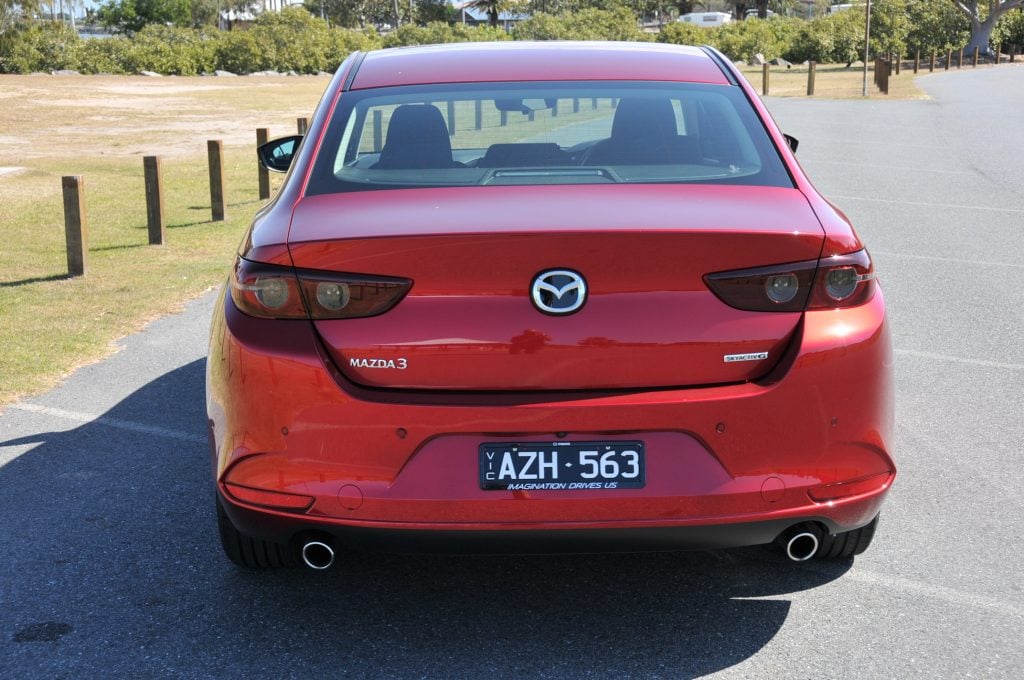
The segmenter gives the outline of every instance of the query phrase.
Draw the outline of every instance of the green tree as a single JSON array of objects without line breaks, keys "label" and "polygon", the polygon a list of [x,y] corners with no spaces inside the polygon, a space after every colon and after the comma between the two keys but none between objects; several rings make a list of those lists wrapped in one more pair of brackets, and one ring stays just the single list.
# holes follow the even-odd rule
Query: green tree
[{"label": "green tree", "polygon": [[101,6],[96,14],[102,24],[115,30],[131,34],[141,30],[146,24],[174,24],[180,26],[190,25],[192,20],[191,0],[110,0]]},{"label": "green tree", "polygon": [[1007,13],[999,20],[993,33],[993,40],[1004,46],[1009,46],[1011,45],[1019,47],[1024,46],[1024,9]]},{"label": "green tree", "polygon": [[970,37],[970,25],[965,16],[954,7],[952,3],[929,0],[906,0],[908,18],[910,26],[906,40],[908,52],[919,50],[923,53],[928,53],[933,49],[943,51],[964,45]]},{"label": "green tree", "polygon": [[870,43],[871,51],[875,54],[891,53],[896,54],[905,54],[907,50],[906,42],[910,28],[910,22],[908,16],[908,9],[906,0],[875,0],[872,4],[871,38]]},{"label": "green tree", "polygon": [[970,24],[970,40],[965,48],[967,52],[972,52],[977,48],[982,54],[991,55],[991,50],[989,44],[996,25],[1002,16],[1011,10],[1024,6],[1024,0],[988,0],[984,3],[977,0],[952,0],[954,5],[965,15]]}]

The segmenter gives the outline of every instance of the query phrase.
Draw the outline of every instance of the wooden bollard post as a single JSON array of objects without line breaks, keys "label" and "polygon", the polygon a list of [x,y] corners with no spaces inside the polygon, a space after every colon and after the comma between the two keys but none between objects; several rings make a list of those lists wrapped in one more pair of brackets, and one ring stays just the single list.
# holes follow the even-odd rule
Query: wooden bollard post
[{"label": "wooden bollard post", "polygon": [[373,112],[373,122],[372,126],[373,134],[373,148],[375,152],[381,152],[383,145],[383,112],[379,109],[375,109]]},{"label": "wooden bollard post", "polygon": [[144,156],[144,165],[145,191],[147,211],[148,240],[150,245],[162,245],[165,240],[166,231],[165,229],[163,192],[159,157],[153,156]]},{"label": "wooden bollard post", "polygon": [[915,57],[914,61],[913,72],[915,75],[918,74],[920,66],[920,50],[915,51]]},{"label": "wooden bollard post", "polygon": [[931,58],[929,66],[929,71],[934,72],[935,65],[937,53],[937,50],[933,48],[931,55]]},{"label": "wooden bollard post", "polygon": [[960,47],[958,54],[957,68],[961,70],[963,62],[964,47]]},{"label": "wooden bollard post", "polygon": [[765,63],[762,69],[762,94],[766,96],[769,94],[770,76],[770,69],[769,64]]},{"label": "wooden bollard post", "polygon": [[579,113],[580,111],[580,102],[579,98],[574,98],[573,101],[573,113]]},{"label": "wooden bollard post", "polygon": [[210,189],[212,221],[222,221],[226,219],[225,191],[223,159],[223,142],[219,140],[208,140],[208,159],[210,182]]},{"label": "wooden bollard post", "polygon": [[976,68],[978,66],[980,49],[977,45],[974,50],[972,62],[972,68]]},{"label": "wooden bollard post", "polygon": [[1015,45],[1011,45],[1010,51],[1009,62],[1012,63],[1015,61],[1016,52],[1017,46]]},{"label": "wooden bollard post", "polygon": [[309,120],[307,117],[300,117],[296,119],[297,123],[297,133],[300,135],[304,135],[308,132]]},{"label": "wooden bollard post", "polygon": [[816,61],[810,61],[808,65],[807,96],[813,96],[815,89],[816,65]]},{"label": "wooden bollard post", "polygon": [[[270,178],[269,171],[260,163],[258,163],[258,178],[259,200],[266,200],[270,198]],[[261,146],[269,141],[269,132],[268,128],[257,128],[256,133],[256,139],[257,147]]]},{"label": "wooden bollard post", "polygon": [[902,58],[901,54],[897,53],[895,56],[895,75],[899,75],[900,73]]},{"label": "wooden bollard post", "polygon": [[87,222],[84,201],[84,176],[62,176],[62,185],[64,212],[68,276],[84,276],[87,272]]},{"label": "wooden bollard post", "polygon": [[592,98],[591,103],[591,108],[595,111],[598,107],[598,99],[596,98]]},{"label": "wooden bollard post", "polygon": [[531,109],[528,114],[528,120],[531,121],[531,122],[535,120],[535,111]]},{"label": "wooden bollard post", "polygon": [[999,65],[1000,61],[1001,53],[1001,44],[997,44],[995,50],[994,61],[994,65]]},{"label": "wooden bollard post", "polygon": [[454,101],[447,101],[447,124],[449,136],[454,136],[456,133],[456,107]]},{"label": "wooden bollard post", "polygon": [[500,111],[500,125],[503,127],[508,125],[508,111]]},{"label": "wooden bollard post", "polygon": [[557,99],[555,99],[554,103],[551,109],[551,116],[554,117],[558,117],[559,113],[559,104]]},{"label": "wooden bollard post", "polygon": [[483,130],[483,112],[482,101],[478,99],[475,102],[475,122],[474,126],[476,130]]},{"label": "wooden bollard post", "polygon": [[950,48],[947,52],[944,70],[948,71],[950,69],[952,60],[952,51]]}]

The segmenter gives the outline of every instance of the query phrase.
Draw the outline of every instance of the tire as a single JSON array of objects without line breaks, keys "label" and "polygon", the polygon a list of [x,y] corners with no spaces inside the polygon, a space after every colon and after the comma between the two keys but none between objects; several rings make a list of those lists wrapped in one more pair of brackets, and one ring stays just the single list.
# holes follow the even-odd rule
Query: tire
[{"label": "tire", "polygon": [[842,560],[861,554],[867,550],[873,540],[879,521],[879,516],[876,516],[870,523],[858,529],[833,535],[826,535],[822,537],[820,546],[815,556],[817,559],[830,560]]},{"label": "tire", "polygon": [[238,531],[231,522],[223,508],[222,503],[219,497],[216,502],[217,518],[220,539],[225,555],[237,566],[248,569],[272,569],[295,566],[297,564],[285,545],[251,537]]}]

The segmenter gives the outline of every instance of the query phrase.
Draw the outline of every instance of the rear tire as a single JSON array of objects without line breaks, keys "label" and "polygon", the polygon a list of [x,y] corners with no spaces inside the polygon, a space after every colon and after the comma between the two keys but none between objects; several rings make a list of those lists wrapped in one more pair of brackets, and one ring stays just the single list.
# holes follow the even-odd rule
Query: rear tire
[{"label": "rear tire", "polygon": [[287,546],[277,543],[251,537],[238,531],[231,522],[224,509],[219,496],[216,503],[218,527],[221,543],[225,554],[235,565],[248,569],[269,569],[295,566],[296,562],[289,552]]},{"label": "rear tire", "polygon": [[870,523],[858,529],[833,535],[825,535],[821,537],[821,543],[815,557],[824,560],[837,560],[846,559],[861,554],[867,550],[871,543],[876,532],[880,516],[876,516]]}]

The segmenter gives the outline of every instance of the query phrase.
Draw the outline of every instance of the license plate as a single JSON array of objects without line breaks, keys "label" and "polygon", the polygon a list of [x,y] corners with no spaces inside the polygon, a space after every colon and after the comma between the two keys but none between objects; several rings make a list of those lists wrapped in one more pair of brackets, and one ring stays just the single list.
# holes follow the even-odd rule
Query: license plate
[{"label": "license plate", "polygon": [[481,488],[487,490],[576,490],[634,489],[645,487],[644,443],[640,441],[622,441],[588,442],[567,442],[485,443],[479,446],[479,475]]}]

